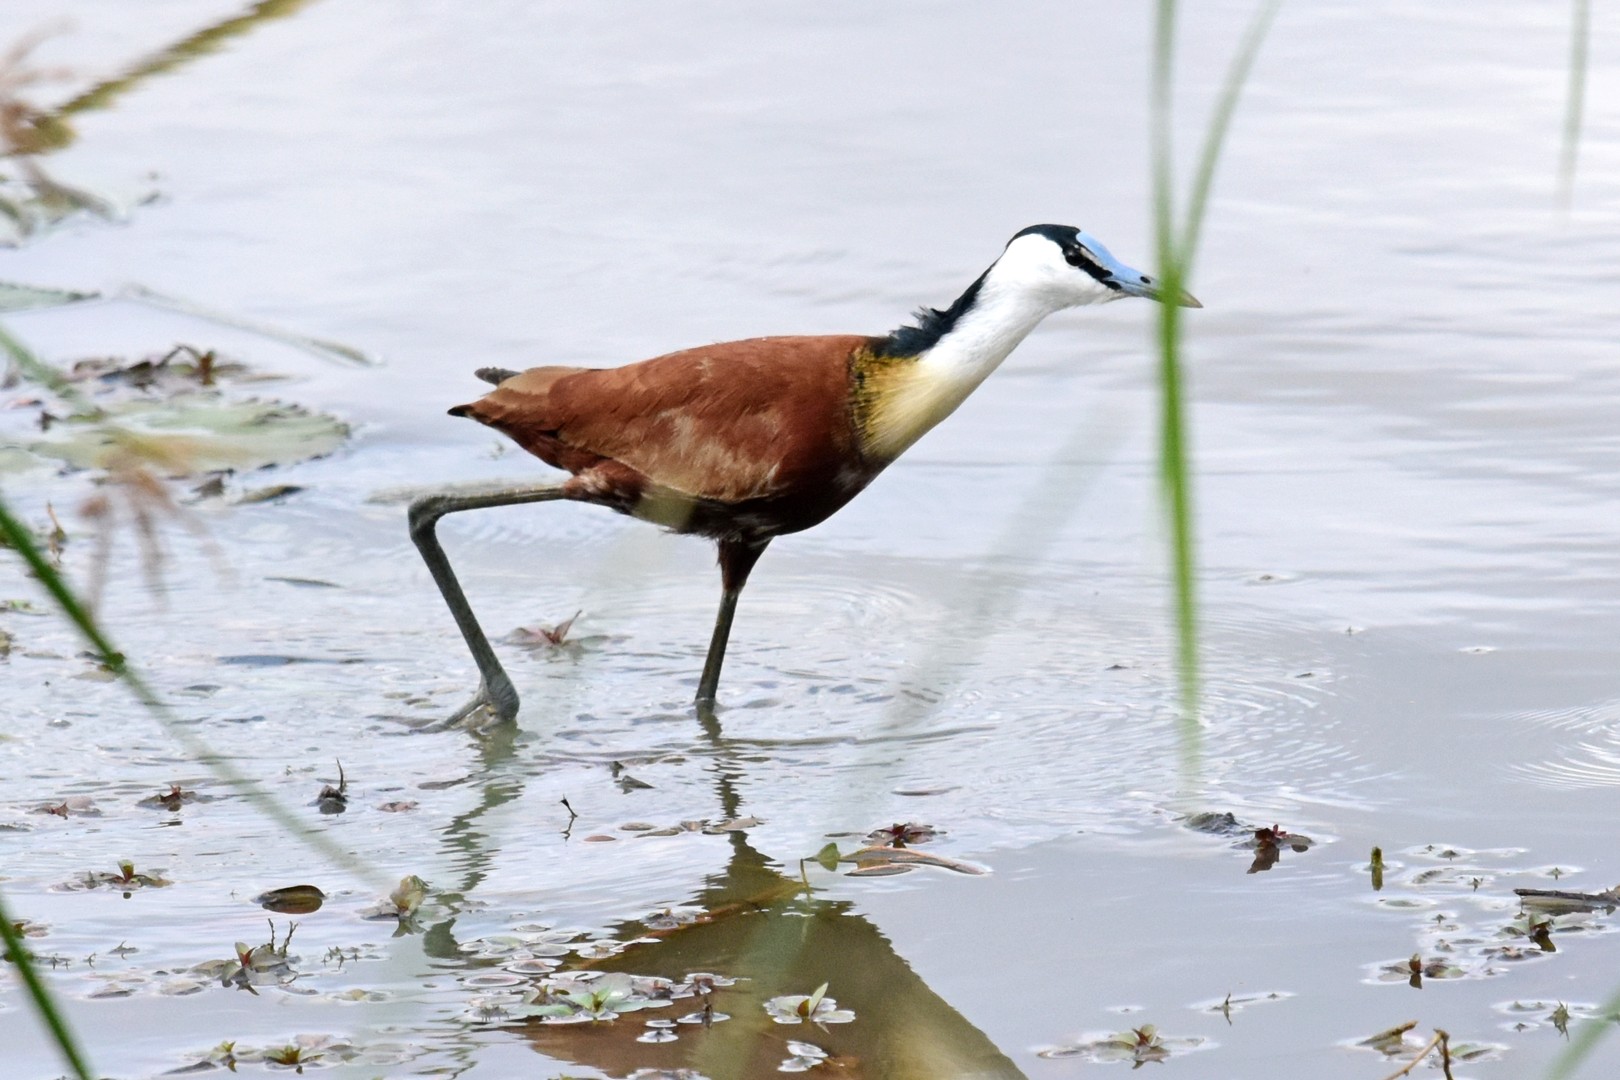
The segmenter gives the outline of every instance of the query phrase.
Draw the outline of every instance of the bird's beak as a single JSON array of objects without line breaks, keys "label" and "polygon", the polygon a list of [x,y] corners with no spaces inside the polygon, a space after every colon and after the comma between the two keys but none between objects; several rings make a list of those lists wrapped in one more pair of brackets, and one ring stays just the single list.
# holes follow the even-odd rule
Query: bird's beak
[{"label": "bird's beak", "polygon": [[[1115,263],[1108,267],[1113,281],[1123,294],[1151,299],[1162,303],[1166,301],[1166,295],[1159,281],[1121,263]],[[1180,306],[1191,308],[1203,308],[1201,302],[1183,289],[1178,289],[1174,302]]]}]

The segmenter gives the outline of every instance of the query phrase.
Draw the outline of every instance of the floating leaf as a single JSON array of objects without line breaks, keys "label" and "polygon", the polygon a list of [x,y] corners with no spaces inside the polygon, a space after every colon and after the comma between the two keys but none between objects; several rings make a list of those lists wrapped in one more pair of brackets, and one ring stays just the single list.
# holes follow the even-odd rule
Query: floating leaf
[{"label": "floating leaf", "polygon": [[848,1023],[857,1018],[852,1010],[838,1008],[836,1000],[825,996],[829,985],[824,983],[809,995],[785,995],[772,998],[764,1003],[764,1008],[777,1024],[792,1025],[808,1022],[820,1025],[830,1023]]},{"label": "floating leaf", "polygon": [[187,476],[227,468],[242,470],[295,463],[327,454],[340,447],[350,433],[347,425],[331,416],[276,401],[229,401],[212,391],[182,392],[166,399],[139,398],[113,404],[97,417],[71,416],[53,423],[43,436],[27,443],[25,449],[39,458],[56,459],[81,468],[105,468],[122,458],[135,457],[170,476]]}]

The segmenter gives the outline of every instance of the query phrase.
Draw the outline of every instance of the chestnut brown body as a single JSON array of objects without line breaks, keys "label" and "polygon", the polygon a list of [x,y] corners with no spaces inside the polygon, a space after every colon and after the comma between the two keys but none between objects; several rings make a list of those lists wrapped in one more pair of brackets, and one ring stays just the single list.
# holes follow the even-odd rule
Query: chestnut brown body
[{"label": "chestnut brown body", "polygon": [[507,376],[483,398],[451,410],[498,430],[547,463],[573,474],[563,486],[564,498],[602,505],[676,531],[754,544],[819,524],[861,491],[886,463],[866,456],[852,388],[876,341],[862,335],[757,338],[690,349],[615,368],[540,367]]}]

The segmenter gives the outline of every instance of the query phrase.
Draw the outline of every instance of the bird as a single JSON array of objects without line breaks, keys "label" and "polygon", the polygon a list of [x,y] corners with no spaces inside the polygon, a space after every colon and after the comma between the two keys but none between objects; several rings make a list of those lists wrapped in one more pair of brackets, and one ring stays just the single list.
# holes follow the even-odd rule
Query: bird
[{"label": "bird", "polygon": [[953,412],[1045,317],[1063,309],[1136,296],[1198,309],[1202,304],[1182,289],[1168,296],[1161,282],[1120,262],[1094,236],[1074,226],[1043,224],[1023,228],[1007,242],[1000,256],[946,308],[919,307],[910,322],[884,335],[770,336],[700,346],[616,367],[541,366],[522,370],[483,367],[474,373],[495,389],[448,412],[494,428],[546,463],[571,475],[560,483],[529,484],[473,493],[450,491],[419,497],[408,508],[409,531],[473,656],[481,679],[473,698],[443,723],[453,725],[486,712],[496,722],[514,722],[520,699],[476,619],[436,534],[436,523],[448,513],[560,499],[598,505],[676,532],[716,541],[723,593],[694,702],[712,711],[738,599],[758,559],[776,537],[815,527],[845,505],[918,439]]}]

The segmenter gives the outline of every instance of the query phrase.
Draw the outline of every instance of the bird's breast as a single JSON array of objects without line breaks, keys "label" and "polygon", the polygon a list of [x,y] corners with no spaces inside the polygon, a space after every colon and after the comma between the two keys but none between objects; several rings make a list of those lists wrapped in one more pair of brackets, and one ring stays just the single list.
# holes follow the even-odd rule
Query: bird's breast
[{"label": "bird's breast", "polygon": [[881,467],[891,462],[955,410],[981,381],[954,378],[919,357],[879,356],[869,351],[857,353],[852,361],[852,418],[863,456]]}]

